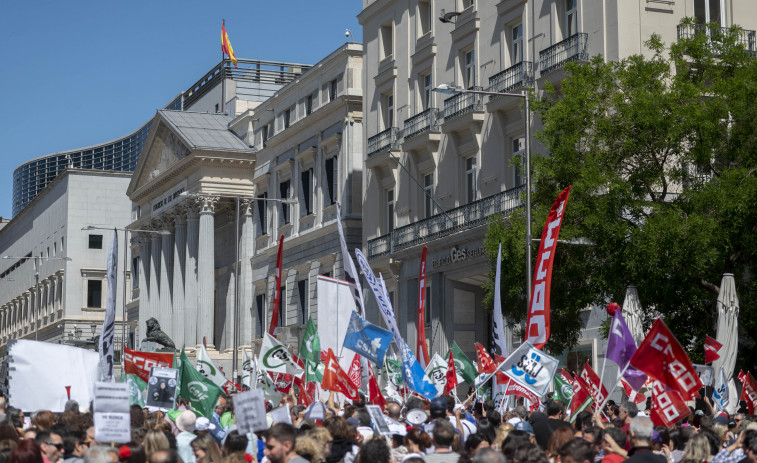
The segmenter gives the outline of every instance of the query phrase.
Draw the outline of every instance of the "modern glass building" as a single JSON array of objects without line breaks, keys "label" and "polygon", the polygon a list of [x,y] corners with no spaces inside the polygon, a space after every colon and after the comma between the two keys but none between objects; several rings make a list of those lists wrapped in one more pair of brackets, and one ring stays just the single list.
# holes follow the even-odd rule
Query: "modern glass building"
[{"label": "modern glass building", "polygon": [[[239,101],[265,101],[279,89],[309,69],[308,65],[251,60],[238,60],[238,68],[234,68],[228,60],[224,60],[186,90],[173,99],[164,109],[177,110],[190,110],[204,112],[226,112],[234,114],[245,111],[246,107]],[[90,147],[51,154],[34,159],[17,167],[13,176],[13,213],[14,217],[67,167],[122,172],[133,172],[152,125],[152,119],[134,132],[122,138]],[[221,91],[212,91],[220,86]]]}]

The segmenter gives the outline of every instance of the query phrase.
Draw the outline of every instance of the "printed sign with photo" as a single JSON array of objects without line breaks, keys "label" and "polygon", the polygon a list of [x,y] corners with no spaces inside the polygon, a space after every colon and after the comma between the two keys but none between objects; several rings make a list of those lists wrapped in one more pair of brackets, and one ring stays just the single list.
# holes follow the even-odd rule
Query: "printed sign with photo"
[{"label": "printed sign with photo", "polygon": [[175,400],[177,392],[178,378],[178,370],[176,369],[156,366],[151,368],[151,372],[148,381],[148,385],[146,402],[146,406],[165,409],[173,409],[175,405]]}]

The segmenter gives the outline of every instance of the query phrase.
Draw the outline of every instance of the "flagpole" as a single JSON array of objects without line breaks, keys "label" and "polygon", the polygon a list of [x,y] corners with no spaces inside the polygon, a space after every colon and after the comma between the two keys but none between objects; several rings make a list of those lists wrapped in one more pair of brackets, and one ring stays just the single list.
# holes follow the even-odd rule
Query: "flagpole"
[{"label": "flagpole", "polygon": [[[225,82],[226,78],[225,73],[225,61],[224,57],[223,46],[222,47],[221,71],[222,82],[221,105],[221,113],[224,113],[225,87]],[[225,17],[222,21],[222,27],[225,31]],[[223,36],[222,39],[223,41]]]},{"label": "flagpole", "polygon": [[[619,375],[614,386],[609,390],[607,395],[604,399],[599,409],[601,411],[609,400],[611,394],[620,382],[624,374],[627,370],[629,368],[630,362],[626,364],[626,365],[622,370]],[[600,386],[601,388],[601,383]]]},{"label": "flagpole", "polygon": [[[606,350],[606,354],[603,360],[603,364],[602,369],[600,376],[600,392],[603,385],[603,379],[605,371],[606,364],[607,358],[607,348]],[[608,392],[608,398],[610,393],[611,392]]]}]

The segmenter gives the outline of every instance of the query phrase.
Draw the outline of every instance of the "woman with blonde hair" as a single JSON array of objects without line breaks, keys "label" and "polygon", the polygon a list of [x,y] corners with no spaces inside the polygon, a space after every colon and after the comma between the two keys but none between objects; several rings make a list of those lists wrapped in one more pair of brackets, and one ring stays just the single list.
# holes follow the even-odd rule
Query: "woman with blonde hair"
[{"label": "woman with blonde hair", "polygon": [[151,430],[144,436],[143,443],[144,450],[146,455],[148,459],[155,452],[159,450],[167,450],[171,447],[168,439],[165,434],[161,431]]},{"label": "woman with blonde hair", "polygon": [[704,434],[696,434],[690,438],[690,439],[686,445],[684,452],[679,463],[702,463],[710,460],[710,442]]},{"label": "woman with blonde hair", "polygon": [[190,444],[197,463],[221,463],[222,460],[220,452],[216,443],[212,436],[209,434],[203,434],[192,440]]},{"label": "woman with blonde hair", "polygon": [[496,435],[495,440],[492,446],[495,450],[500,450],[504,441],[507,437],[510,432],[514,430],[514,426],[510,423],[505,422],[498,427]]}]

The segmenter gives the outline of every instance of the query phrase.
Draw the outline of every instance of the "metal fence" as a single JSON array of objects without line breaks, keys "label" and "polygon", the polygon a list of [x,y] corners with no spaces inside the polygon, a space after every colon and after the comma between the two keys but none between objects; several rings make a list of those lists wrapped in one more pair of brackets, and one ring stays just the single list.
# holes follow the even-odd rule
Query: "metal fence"
[{"label": "metal fence", "polygon": [[[532,87],[534,82],[533,63],[529,61],[522,61],[509,68],[494,75],[489,78],[489,87],[488,91],[495,92],[510,92],[517,89]],[[490,98],[491,100],[501,97],[492,95]]]},{"label": "metal fence", "polygon": [[429,131],[435,131],[439,130],[438,123],[438,110],[435,108],[428,108],[420,113],[404,121],[403,132],[404,140],[406,141],[419,134]]},{"label": "metal fence", "polygon": [[558,43],[539,52],[540,64],[540,74],[543,76],[565,66],[566,62],[577,61],[588,61],[588,50],[587,52],[588,37],[588,33],[577,33]]},{"label": "metal fence", "polygon": [[[483,111],[482,95],[463,92],[444,100],[444,121],[447,122],[447,121],[472,111]],[[471,90],[482,91],[482,87],[475,86],[471,88]]]},{"label": "metal fence", "polygon": [[367,153],[369,157],[387,148],[396,149],[399,136],[399,129],[394,126],[367,139]]},{"label": "metal fence", "polygon": [[[727,36],[730,32],[730,28],[711,28],[707,25],[701,24],[679,24],[677,27],[677,35],[678,39],[689,39],[698,34],[704,34],[710,36],[711,39],[715,39],[720,36]],[[757,58],[757,32],[754,30],[747,30],[742,30],[737,38],[737,44],[743,45],[749,54],[753,57]]]}]

